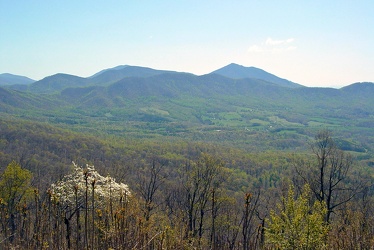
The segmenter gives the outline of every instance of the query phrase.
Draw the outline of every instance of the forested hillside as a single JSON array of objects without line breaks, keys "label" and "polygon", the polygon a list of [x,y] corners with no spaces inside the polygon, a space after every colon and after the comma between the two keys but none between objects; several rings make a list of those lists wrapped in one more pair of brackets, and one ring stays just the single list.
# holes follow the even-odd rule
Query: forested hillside
[{"label": "forested hillside", "polygon": [[102,71],[88,78],[58,74],[25,86],[14,85],[0,89],[0,248],[5,249],[348,249],[370,249],[374,244],[373,170],[374,162],[374,120],[374,83],[358,83],[339,89],[303,87],[279,78],[292,85],[287,87],[279,83],[257,78],[231,77],[214,74],[199,76],[191,74],[127,66]]}]

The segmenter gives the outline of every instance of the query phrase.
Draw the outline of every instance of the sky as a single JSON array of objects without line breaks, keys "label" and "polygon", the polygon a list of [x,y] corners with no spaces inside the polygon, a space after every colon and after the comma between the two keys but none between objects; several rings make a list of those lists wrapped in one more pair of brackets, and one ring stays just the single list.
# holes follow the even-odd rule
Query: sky
[{"label": "sky", "polygon": [[231,63],[260,68],[270,73],[305,86],[324,87],[341,87],[357,82],[374,81],[374,1],[370,0],[344,1],[272,0],[241,0],[214,0],[176,0],[172,1],[152,0],[105,0],[99,1],[89,0],[20,0],[16,1],[0,0],[0,72],[26,76],[36,80],[58,73],[63,73],[87,77],[101,70],[121,65],[143,66],[157,69],[189,72],[198,75],[206,74]]}]

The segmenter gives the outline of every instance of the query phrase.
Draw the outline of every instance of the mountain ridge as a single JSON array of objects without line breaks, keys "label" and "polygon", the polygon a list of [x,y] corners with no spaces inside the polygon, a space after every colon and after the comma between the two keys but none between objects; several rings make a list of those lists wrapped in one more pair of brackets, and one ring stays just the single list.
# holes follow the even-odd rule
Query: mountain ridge
[{"label": "mountain ridge", "polygon": [[62,73],[59,73],[54,75],[46,77],[41,80],[35,82],[28,86],[28,90],[34,93],[51,93],[60,91],[64,89],[72,86],[77,87],[83,87],[89,85],[89,80],[86,78],[81,77]]},{"label": "mountain ridge", "polygon": [[[129,133],[135,136],[144,135],[155,136],[172,135],[204,140],[209,138],[213,141],[225,139],[244,145],[255,130],[270,135],[281,133],[297,133],[300,138],[322,127],[332,128],[340,130],[354,130],[358,137],[361,130],[366,132],[365,137],[374,138],[370,132],[373,127],[374,83],[355,83],[343,89],[302,87],[298,88],[291,88],[257,79],[249,78],[234,79],[215,74],[210,74],[199,76],[187,73],[169,72],[146,77],[126,77],[116,82],[105,85],[91,85],[89,79],[59,73],[43,80],[46,85],[34,85],[32,90],[22,91],[0,87],[0,112],[2,116],[19,117],[23,119],[43,121],[65,127],[70,127],[82,131],[86,130],[123,135]],[[226,131],[218,134],[213,131]]]},{"label": "mountain ridge", "polygon": [[210,73],[218,74],[231,78],[237,79],[244,78],[252,78],[264,80],[266,81],[275,83],[285,87],[292,87],[290,88],[302,87],[302,85],[295,83],[285,79],[281,78],[270,73],[265,71],[265,70],[254,67],[246,67],[238,64],[232,63],[230,64],[225,66]]},{"label": "mountain ridge", "polygon": [[146,67],[135,66],[131,66],[128,65],[124,66],[118,66],[111,69],[106,70],[100,73],[94,74],[97,76],[86,78],[89,79],[92,84],[107,85],[115,82],[127,77],[148,77],[168,72],[174,72],[172,71],[158,70]]},{"label": "mountain ridge", "polygon": [[2,73],[4,74],[0,74],[0,86],[11,85],[17,84],[20,85],[27,85],[32,83],[36,81],[32,79],[25,76],[16,75],[8,73]]},{"label": "mountain ridge", "polygon": [[[146,78],[158,76],[162,76],[167,78],[171,76],[175,78],[181,78],[189,76],[198,76],[190,73],[164,70],[158,70],[146,67],[124,65],[101,71],[88,78],[84,78],[66,74],[56,74],[45,78],[30,85],[28,89],[32,92],[51,93],[60,91],[66,88],[93,86],[108,86],[110,85],[128,78],[136,77],[141,82],[140,78]],[[235,74],[227,75],[220,69],[205,75],[218,75],[234,80],[245,78],[261,80],[265,82],[270,82],[280,86],[294,88],[303,86],[278,77],[260,69],[244,67],[236,64],[231,64],[225,67],[229,67]],[[251,77],[240,77],[244,71],[245,76],[248,76],[248,68],[251,72],[255,69],[256,74]],[[162,82],[159,77],[154,78],[161,84]],[[220,80],[227,81],[222,79]]]},{"label": "mountain ridge", "polygon": [[105,72],[112,70],[119,70],[129,66],[130,65],[120,65],[110,68],[104,69],[96,73],[91,76],[87,77],[89,78],[93,78]]},{"label": "mountain ridge", "polygon": [[[29,83],[27,84],[20,84],[15,81],[6,83],[6,85],[2,85],[0,80],[0,86],[4,86],[11,89],[22,91],[49,93],[61,91],[65,88],[92,86],[96,85],[103,86],[107,86],[128,77],[149,77],[166,73],[181,74],[195,74],[165,70],[159,70],[146,67],[125,65],[120,65],[115,67],[102,70],[86,78],[73,75],[58,73],[44,78],[38,81],[33,80],[29,78],[21,76],[16,76],[21,78],[28,79]],[[267,82],[271,82],[280,86],[292,88],[306,87],[302,85],[279,77],[256,67],[246,67],[235,63],[231,63],[223,67],[201,76],[216,75],[232,79],[240,79],[247,78],[258,79]],[[6,73],[0,75],[1,76],[12,75],[10,74]],[[349,86],[349,85],[342,87],[342,89]]]}]

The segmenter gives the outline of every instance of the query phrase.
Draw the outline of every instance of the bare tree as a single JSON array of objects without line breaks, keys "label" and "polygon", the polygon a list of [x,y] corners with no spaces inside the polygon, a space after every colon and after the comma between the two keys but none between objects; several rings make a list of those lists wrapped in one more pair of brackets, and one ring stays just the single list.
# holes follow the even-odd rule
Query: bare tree
[{"label": "bare tree", "polygon": [[331,132],[327,130],[322,130],[315,137],[314,143],[310,146],[315,157],[315,161],[313,162],[299,161],[296,167],[296,171],[299,177],[306,183],[308,183],[316,199],[326,204],[327,210],[325,221],[329,223],[333,212],[340,206],[350,201],[363,187],[362,183],[354,183],[350,176],[350,172],[352,168],[353,164],[352,156],[349,154],[338,149],[331,136]]},{"label": "bare tree", "polygon": [[211,201],[211,192],[213,188],[217,189],[219,185],[219,178],[222,177],[222,171],[223,163],[219,160],[208,154],[202,154],[198,161],[186,164],[181,174],[181,180],[183,187],[182,195],[184,198],[184,210],[187,214],[187,228],[186,237],[189,238],[198,236],[199,245],[204,232],[204,224],[206,220],[206,214],[209,209],[208,202]]},{"label": "bare tree", "polygon": [[160,159],[153,158],[150,165],[145,167],[142,172],[143,173],[138,172],[138,184],[137,189],[141,196],[144,200],[143,213],[144,211],[144,217],[146,221],[149,221],[153,211],[158,205],[155,201],[156,194],[160,188],[160,186],[164,183],[166,176],[163,170],[165,165]]},{"label": "bare tree", "polygon": [[245,196],[244,208],[243,212],[242,223],[243,248],[243,250],[247,250],[252,248],[254,246],[251,246],[250,241],[251,234],[253,233],[253,227],[252,220],[253,220],[256,213],[257,208],[260,195],[260,190],[259,190],[256,195],[255,197],[254,195],[250,193],[246,193]]}]

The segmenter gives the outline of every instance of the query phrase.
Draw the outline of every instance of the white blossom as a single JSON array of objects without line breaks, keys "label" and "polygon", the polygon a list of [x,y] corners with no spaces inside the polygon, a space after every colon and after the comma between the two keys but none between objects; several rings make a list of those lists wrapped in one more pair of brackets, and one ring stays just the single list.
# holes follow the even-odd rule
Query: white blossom
[{"label": "white blossom", "polygon": [[115,200],[126,199],[130,194],[128,186],[123,183],[117,183],[114,178],[109,176],[105,177],[101,175],[95,170],[94,166],[86,165],[85,168],[77,166],[73,161],[74,168],[73,173],[64,176],[61,181],[51,185],[50,191],[53,196],[58,199],[58,201],[68,205],[72,205],[76,203],[76,198],[80,203],[85,196],[86,190],[86,178],[87,180],[87,188],[88,196],[91,197],[93,188],[94,188],[95,202],[101,203],[109,201],[109,199]]}]

